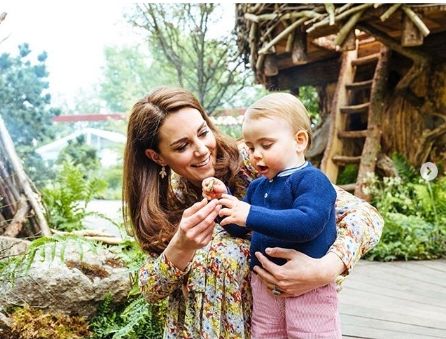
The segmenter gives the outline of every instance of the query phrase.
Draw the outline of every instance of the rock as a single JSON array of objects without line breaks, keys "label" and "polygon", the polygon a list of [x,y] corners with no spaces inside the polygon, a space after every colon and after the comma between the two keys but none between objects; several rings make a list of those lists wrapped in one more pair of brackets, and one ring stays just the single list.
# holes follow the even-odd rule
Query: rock
[{"label": "rock", "polygon": [[28,249],[29,245],[31,242],[26,240],[15,238],[10,237],[0,236],[0,259],[5,258],[23,253]]},{"label": "rock", "polygon": [[[44,249],[39,249],[28,272],[19,274],[13,282],[4,282],[0,288],[0,307],[5,307],[9,305],[22,305],[26,303],[33,307],[37,307],[48,310],[61,311],[67,314],[90,317],[95,314],[101,300],[105,298],[106,294],[111,294],[114,303],[122,303],[126,298],[131,286],[128,270],[116,255],[106,248],[94,249],[90,246],[76,240],[59,242],[54,250],[51,244],[46,245]],[[61,249],[65,247],[63,256]]]}]

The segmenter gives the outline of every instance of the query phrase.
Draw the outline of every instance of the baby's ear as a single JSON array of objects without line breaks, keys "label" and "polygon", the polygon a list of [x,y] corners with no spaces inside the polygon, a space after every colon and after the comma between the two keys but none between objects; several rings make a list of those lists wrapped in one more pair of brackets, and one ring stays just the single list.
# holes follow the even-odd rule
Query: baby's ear
[{"label": "baby's ear", "polygon": [[307,131],[303,130],[299,130],[295,135],[296,147],[296,151],[300,152],[304,152],[306,149],[308,145],[308,141],[309,139]]},{"label": "baby's ear", "polygon": [[144,152],[147,157],[156,163],[161,166],[166,166],[167,164],[159,153],[152,149],[146,149],[145,152]]}]

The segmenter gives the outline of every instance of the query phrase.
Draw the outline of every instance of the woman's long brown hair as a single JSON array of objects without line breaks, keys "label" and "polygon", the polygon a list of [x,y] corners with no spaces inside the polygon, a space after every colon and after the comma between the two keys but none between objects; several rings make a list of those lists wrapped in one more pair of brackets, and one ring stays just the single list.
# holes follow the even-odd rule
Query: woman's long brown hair
[{"label": "woman's long brown hair", "polygon": [[244,182],[237,175],[240,169],[239,153],[235,142],[219,133],[208,117],[200,103],[189,91],[179,88],[163,87],[155,90],[135,104],[132,109],[129,119],[127,135],[127,140],[124,155],[123,190],[123,208],[124,220],[126,224],[130,222],[135,235],[143,250],[160,254],[165,248],[175,232],[183,211],[201,198],[196,189],[185,177],[180,179],[179,187],[182,192],[182,197],[177,196],[173,191],[171,184],[171,171],[167,168],[168,177],[163,179],[159,177],[160,166],[154,162],[145,155],[145,150],[149,148],[159,152],[159,130],[167,116],[185,107],[190,107],[198,110],[216,137],[217,145],[217,162],[214,167],[216,176],[228,185],[234,195],[238,196],[242,195],[244,188]]}]

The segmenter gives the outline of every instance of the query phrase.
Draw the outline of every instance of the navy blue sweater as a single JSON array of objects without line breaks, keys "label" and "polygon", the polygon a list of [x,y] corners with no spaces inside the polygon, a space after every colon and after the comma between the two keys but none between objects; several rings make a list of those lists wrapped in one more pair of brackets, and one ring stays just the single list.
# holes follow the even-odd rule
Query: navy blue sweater
[{"label": "navy blue sweater", "polygon": [[[251,269],[256,265],[261,266],[254,254],[257,250],[264,254],[267,247],[278,247],[295,249],[315,258],[319,258],[326,254],[336,238],[335,208],[336,192],[329,180],[320,170],[306,162],[303,166],[281,172],[271,180],[265,177],[258,178],[249,185],[244,201],[251,205],[245,228],[235,225],[229,225],[225,227],[229,233],[235,236],[240,236],[252,229],[251,248]],[[284,264],[287,260],[268,257],[274,262],[280,265]]]}]

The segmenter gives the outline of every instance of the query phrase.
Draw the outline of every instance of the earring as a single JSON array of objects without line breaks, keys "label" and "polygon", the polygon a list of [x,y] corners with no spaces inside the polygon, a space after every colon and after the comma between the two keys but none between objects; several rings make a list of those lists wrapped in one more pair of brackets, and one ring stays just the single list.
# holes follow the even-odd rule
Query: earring
[{"label": "earring", "polygon": [[160,170],[159,174],[163,180],[167,175],[167,173],[165,167],[166,166],[162,166],[161,170]]}]

